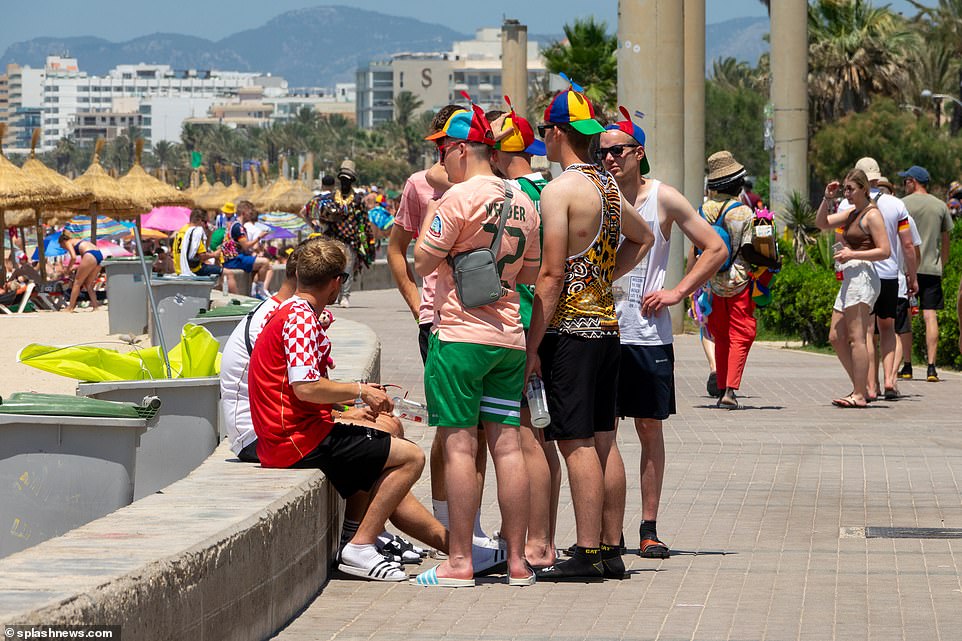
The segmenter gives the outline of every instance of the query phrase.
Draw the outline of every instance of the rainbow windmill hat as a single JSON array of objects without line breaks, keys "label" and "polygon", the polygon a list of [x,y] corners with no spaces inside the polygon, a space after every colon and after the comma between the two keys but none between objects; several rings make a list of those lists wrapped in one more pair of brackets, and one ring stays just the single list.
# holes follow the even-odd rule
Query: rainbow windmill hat
[{"label": "rainbow windmill hat", "polygon": [[[619,110],[626,119],[609,125],[604,129],[609,130],[619,130],[629,135],[644,149],[645,147],[646,136],[642,128],[633,122],[631,116],[625,107],[619,105]],[[650,164],[646,153],[640,164],[640,170],[642,175],[646,175],[650,173]],[[635,115],[639,117],[644,117],[643,113],[636,111]]]},{"label": "rainbow windmill hat", "polygon": [[522,152],[534,155],[543,156],[547,153],[543,142],[536,139],[535,134],[530,124],[527,120],[516,113],[509,97],[505,94],[504,99],[511,110],[504,120],[502,135],[494,147],[505,152],[517,153]]},{"label": "rainbow windmill hat", "polygon": [[470,102],[471,110],[461,109],[453,113],[448,119],[441,130],[425,138],[425,140],[436,140],[441,138],[448,137],[477,143],[481,143],[493,146],[495,142],[493,133],[489,123],[485,117],[483,110],[471,101],[470,96],[462,90],[461,94]]},{"label": "rainbow windmill hat", "polygon": [[583,88],[572,81],[562,72],[560,77],[569,82],[569,89],[557,93],[544,112],[544,119],[546,123],[561,124],[568,124],[578,132],[585,135],[592,135],[601,133],[605,130],[594,118],[595,114],[593,106],[590,101],[583,93]]}]

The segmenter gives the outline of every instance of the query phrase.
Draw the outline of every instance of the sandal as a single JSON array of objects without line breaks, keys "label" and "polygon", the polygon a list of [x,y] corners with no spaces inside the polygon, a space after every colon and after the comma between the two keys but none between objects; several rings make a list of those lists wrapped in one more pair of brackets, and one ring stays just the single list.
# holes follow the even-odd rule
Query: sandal
[{"label": "sandal", "polygon": [[884,392],[884,399],[888,401],[893,401],[899,399],[900,395],[897,389],[893,388],[886,388]]},{"label": "sandal", "polygon": [[840,408],[866,408],[868,405],[867,401],[865,404],[860,404],[851,397],[853,396],[849,396],[841,398],[835,399],[832,402],[833,405]]}]

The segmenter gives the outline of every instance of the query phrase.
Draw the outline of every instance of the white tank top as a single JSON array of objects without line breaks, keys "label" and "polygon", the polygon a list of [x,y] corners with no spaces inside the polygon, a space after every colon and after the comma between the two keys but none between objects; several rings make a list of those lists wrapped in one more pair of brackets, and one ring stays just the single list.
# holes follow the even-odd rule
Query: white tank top
[{"label": "white tank top", "polygon": [[673,342],[671,318],[667,307],[654,315],[646,317],[641,314],[642,300],[648,293],[662,289],[664,285],[669,255],[669,240],[664,237],[659,223],[658,208],[658,195],[661,181],[653,180],[647,198],[642,202],[634,203],[641,216],[649,225],[654,235],[654,244],[644,259],[627,274],[618,279],[613,285],[616,312],[619,322],[621,343],[632,345],[667,345]]}]

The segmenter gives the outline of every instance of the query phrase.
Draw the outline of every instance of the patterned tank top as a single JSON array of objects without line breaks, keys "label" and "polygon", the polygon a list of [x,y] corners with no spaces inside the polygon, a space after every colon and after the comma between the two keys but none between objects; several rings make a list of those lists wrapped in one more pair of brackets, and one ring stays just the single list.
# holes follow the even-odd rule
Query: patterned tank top
[{"label": "patterned tank top", "polygon": [[564,169],[581,174],[595,186],[601,198],[602,208],[599,230],[594,240],[584,251],[567,259],[565,265],[565,279],[558,306],[549,328],[560,332],[585,338],[599,338],[619,335],[619,325],[615,311],[612,290],[612,280],[621,230],[621,193],[613,177],[606,171],[596,165],[576,164]]}]

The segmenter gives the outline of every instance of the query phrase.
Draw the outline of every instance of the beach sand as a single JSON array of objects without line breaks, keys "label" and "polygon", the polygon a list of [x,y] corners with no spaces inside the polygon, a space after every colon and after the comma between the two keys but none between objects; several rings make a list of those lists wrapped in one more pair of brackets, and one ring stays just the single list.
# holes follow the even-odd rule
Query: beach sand
[{"label": "beach sand", "polygon": [[[108,335],[108,315],[105,306],[97,311],[80,310],[76,313],[54,312],[41,312],[18,315],[0,315],[0,398],[15,392],[29,391],[75,395],[77,380],[48,373],[17,362],[17,355],[21,348],[30,343],[54,345],[71,345],[99,341],[98,345],[124,352],[129,352],[133,348],[120,341],[118,337]],[[149,346],[149,338],[142,336],[143,340],[140,344]]]}]

